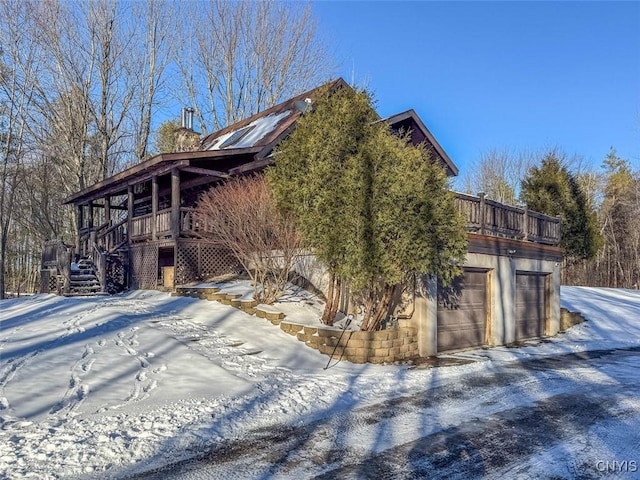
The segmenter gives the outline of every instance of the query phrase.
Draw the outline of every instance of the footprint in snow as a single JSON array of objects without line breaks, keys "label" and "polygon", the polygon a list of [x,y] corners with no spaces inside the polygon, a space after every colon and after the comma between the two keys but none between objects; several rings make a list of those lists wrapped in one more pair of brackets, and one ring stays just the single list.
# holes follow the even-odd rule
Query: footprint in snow
[{"label": "footprint in snow", "polygon": [[81,400],[85,398],[89,394],[90,390],[90,386],[86,384],[82,384],[78,389],[76,393],[78,400]]},{"label": "footprint in snow", "polygon": [[95,362],[95,359],[90,359],[89,361],[81,365],[81,370],[82,368],[83,372],[89,372]]},{"label": "footprint in snow", "polygon": [[153,390],[158,387],[158,382],[155,380],[152,381],[152,382],[143,388],[143,390],[146,394],[147,393]]},{"label": "footprint in snow", "polygon": [[153,373],[156,374],[163,372],[167,370],[167,366],[164,364],[161,365],[153,370]]}]

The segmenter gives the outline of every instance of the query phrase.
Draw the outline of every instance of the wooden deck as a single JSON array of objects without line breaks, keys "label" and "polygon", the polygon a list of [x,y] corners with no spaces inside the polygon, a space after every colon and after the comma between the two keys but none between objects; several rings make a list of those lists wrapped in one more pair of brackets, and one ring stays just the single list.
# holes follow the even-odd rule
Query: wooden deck
[{"label": "wooden deck", "polygon": [[559,245],[561,237],[561,219],[529,210],[525,207],[520,207],[503,204],[494,200],[486,199],[484,195],[474,196],[455,192],[455,203],[457,208],[466,218],[468,232],[514,239],[548,245]]}]

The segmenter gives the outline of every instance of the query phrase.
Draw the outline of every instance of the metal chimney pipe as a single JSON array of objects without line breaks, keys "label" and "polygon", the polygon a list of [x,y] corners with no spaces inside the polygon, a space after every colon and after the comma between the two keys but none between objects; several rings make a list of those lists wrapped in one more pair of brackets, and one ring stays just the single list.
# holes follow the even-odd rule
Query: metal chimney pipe
[{"label": "metal chimney pipe", "polygon": [[183,107],[181,110],[181,126],[182,128],[186,128],[187,117],[186,112],[187,108]]},{"label": "metal chimney pipe", "polygon": [[190,130],[193,130],[193,122],[194,108],[190,107],[185,108],[186,116],[186,123],[185,127]]}]

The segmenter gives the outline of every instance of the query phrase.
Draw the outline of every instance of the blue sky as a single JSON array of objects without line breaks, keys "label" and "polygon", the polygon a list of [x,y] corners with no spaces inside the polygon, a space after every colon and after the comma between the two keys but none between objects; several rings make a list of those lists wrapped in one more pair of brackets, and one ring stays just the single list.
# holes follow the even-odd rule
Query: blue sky
[{"label": "blue sky", "polygon": [[612,146],[636,167],[640,167],[640,2],[363,2],[322,1],[313,3],[320,34],[331,44],[339,65],[338,74],[350,82],[369,87],[375,94],[379,113],[384,117],[413,107],[460,169],[462,177],[470,164],[491,148],[536,151],[558,146],[570,156],[579,155],[588,164],[599,167]]}]

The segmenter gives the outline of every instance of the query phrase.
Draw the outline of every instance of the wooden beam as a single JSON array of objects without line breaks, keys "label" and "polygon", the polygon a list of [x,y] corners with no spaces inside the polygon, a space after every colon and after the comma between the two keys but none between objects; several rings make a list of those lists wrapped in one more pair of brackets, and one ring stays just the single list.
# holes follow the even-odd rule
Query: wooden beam
[{"label": "wooden beam", "polygon": [[508,256],[514,258],[525,258],[537,260],[548,260],[556,262],[561,262],[563,257],[563,252],[560,247],[508,238],[468,233],[468,252],[488,255],[503,256]]},{"label": "wooden beam", "polygon": [[[123,206],[110,204],[109,207],[110,210],[120,210],[124,211],[127,210],[127,207]],[[105,205],[101,204],[94,204],[94,208],[105,208]]]},{"label": "wooden beam", "polygon": [[179,237],[180,229],[180,172],[176,166],[171,172],[171,226],[172,236],[175,240]]},{"label": "wooden beam", "polygon": [[220,171],[207,169],[198,167],[188,166],[180,167],[180,170],[183,171],[203,175],[213,176],[223,178],[228,178],[231,176],[228,174]]},{"label": "wooden beam", "polygon": [[263,168],[271,164],[274,160],[270,157],[266,157],[261,159],[253,161],[231,169],[229,171],[229,175],[235,175],[249,172]]},{"label": "wooden beam", "polygon": [[94,221],[93,208],[93,203],[91,200],[88,204],[88,226],[89,228],[93,228]]},{"label": "wooden beam", "polygon": [[157,222],[158,200],[158,178],[156,174],[152,178],[152,193],[151,191],[152,199],[152,240],[157,240]]},{"label": "wooden beam", "polygon": [[203,177],[198,177],[181,183],[182,190],[185,190],[203,185],[209,184],[211,183],[215,183],[217,179],[216,177],[206,176],[201,176]]},{"label": "wooden beam", "polygon": [[128,209],[127,224],[127,236],[131,242],[131,236],[132,230],[131,232],[133,214],[134,210],[134,201],[133,186],[129,185],[127,190],[128,194],[127,211]]},{"label": "wooden beam", "polygon": [[111,217],[111,206],[110,202],[111,198],[108,194],[107,196],[105,196],[104,204],[105,212],[105,221],[109,223],[110,225]]},{"label": "wooden beam", "polygon": [[83,223],[83,205],[77,205],[76,208],[77,235],[76,238],[76,256],[80,255],[81,246],[80,235],[80,231],[83,227],[82,223]]},{"label": "wooden beam", "polygon": [[233,157],[237,155],[255,154],[261,151],[264,147],[252,147],[250,148],[226,149],[222,150],[168,153],[158,155],[131,167],[111,177],[86,188],[64,200],[63,204],[75,203],[85,197],[84,201],[101,197],[108,192],[119,189],[126,183],[128,178],[147,173],[144,178],[149,179],[153,173],[159,175],[164,163],[171,165],[177,162],[184,162],[187,166],[190,160],[201,160],[210,159],[214,160],[226,157]]}]

